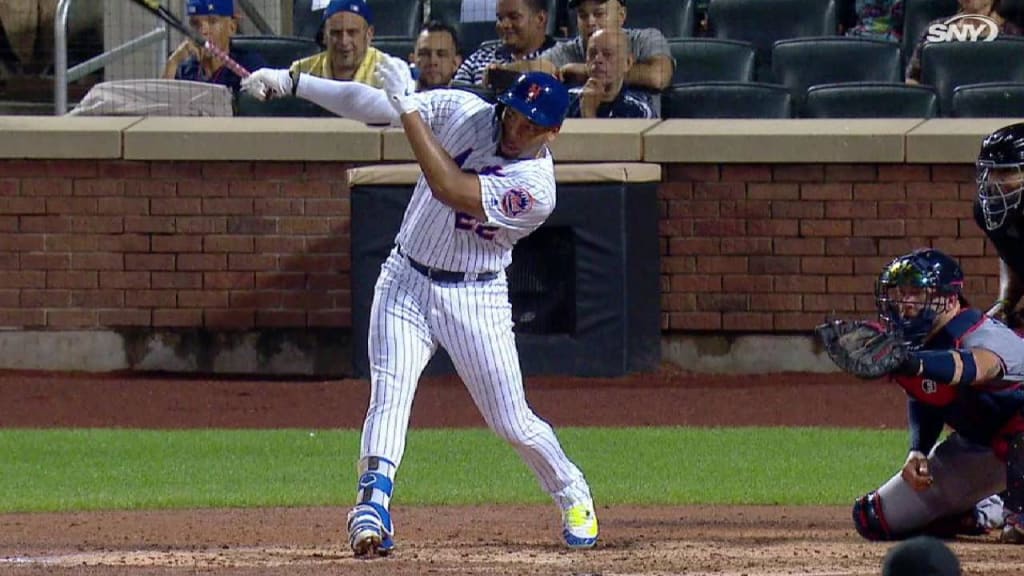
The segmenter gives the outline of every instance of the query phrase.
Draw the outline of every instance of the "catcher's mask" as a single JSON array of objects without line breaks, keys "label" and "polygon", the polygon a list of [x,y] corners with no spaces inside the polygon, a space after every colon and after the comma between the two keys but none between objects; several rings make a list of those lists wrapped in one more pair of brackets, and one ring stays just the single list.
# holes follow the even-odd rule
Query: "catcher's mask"
[{"label": "catcher's mask", "polygon": [[875,285],[875,302],[880,317],[888,329],[902,334],[905,341],[912,346],[920,346],[931,331],[939,315],[948,309],[951,295],[955,295],[963,305],[968,304],[962,294],[963,280],[962,270],[955,260],[940,251],[932,249],[921,249],[896,258],[884,268]]},{"label": "catcher's mask", "polygon": [[984,139],[976,164],[977,172],[978,202],[986,229],[991,231],[1016,220],[1021,212],[1022,193],[1024,188],[1024,122],[1003,127]]}]

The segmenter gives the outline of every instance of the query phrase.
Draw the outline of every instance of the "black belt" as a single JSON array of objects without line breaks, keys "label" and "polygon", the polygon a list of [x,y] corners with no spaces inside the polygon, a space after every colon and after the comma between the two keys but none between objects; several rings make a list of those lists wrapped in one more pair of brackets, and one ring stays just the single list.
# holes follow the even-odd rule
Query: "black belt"
[{"label": "black belt", "polygon": [[451,283],[480,281],[480,282],[493,280],[498,277],[498,272],[482,272],[478,273],[468,272],[449,271],[430,267],[415,260],[407,255],[404,254],[400,246],[398,246],[398,254],[405,256],[412,268],[433,281],[445,283]]}]

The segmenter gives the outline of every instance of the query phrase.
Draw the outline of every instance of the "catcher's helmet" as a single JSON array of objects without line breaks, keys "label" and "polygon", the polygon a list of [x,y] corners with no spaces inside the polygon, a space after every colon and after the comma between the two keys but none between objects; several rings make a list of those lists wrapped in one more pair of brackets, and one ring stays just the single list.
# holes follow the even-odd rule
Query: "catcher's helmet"
[{"label": "catcher's helmet", "polygon": [[1007,222],[1015,220],[1019,214],[1024,186],[1024,123],[1018,123],[998,129],[984,139],[977,161],[978,202],[983,218],[984,226],[989,230],[995,230]]},{"label": "catcher's helmet", "polygon": [[534,123],[540,126],[553,128],[561,125],[567,113],[569,102],[569,95],[567,89],[559,80],[548,74],[541,72],[529,72],[522,75],[504,92],[497,97],[499,102],[521,113]]},{"label": "catcher's helmet", "polygon": [[964,277],[959,264],[952,258],[939,250],[921,249],[895,258],[885,267],[876,282],[875,291],[876,306],[881,319],[893,330],[901,332],[905,341],[916,346],[921,344],[931,331],[938,315],[946,310],[949,295],[956,295],[962,304],[967,303],[962,293]]}]

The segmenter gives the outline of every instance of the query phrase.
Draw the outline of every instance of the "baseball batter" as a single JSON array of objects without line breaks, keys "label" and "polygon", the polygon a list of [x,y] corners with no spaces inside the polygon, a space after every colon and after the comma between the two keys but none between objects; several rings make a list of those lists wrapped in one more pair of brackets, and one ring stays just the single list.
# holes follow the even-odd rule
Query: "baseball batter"
[{"label": "baseball batter", "polygon": [[360,84],[289,75],[288,70],[258,70],[244,85],[256,98],[292,93],[344,116],[369,123],[401,123],[423,173],[418,181],[389,258],[384,263],[376,285],[370,318],[369,349],[371,396],[362,436],[356,504],[348,516],[349,544],[356,555],[387,554],[394,548],[395,529],[389,509],[398,467],[402,461],[412,403],[421,373],[439,345],[445,348],[488,425],[515,448],[562,510],[564,543],[576,549],[595,546],[599,530],[589,487],[580,470],[568,459],[550,426],[533,412],[526,402],[514,335],[505,269],[510,264],[513,245],[541,225],[556,206],[553,166],[548,144],[556,137],[568,106],[568,92],[557,79],[542,73],[526,73],[492,106],[469,92],[443,89],[416,94],[406,64],[390,57],[378,67],[383,91]]},{"label": "baseball batter", "polygon": [[[1024,388],[1024,340],[1002,323],[969,306],[962,293],[963,275],[957,262],[939,250],[925,249],[898,257],[885,267],[876,284],[876,303],[880,316],[890,329],[900,333],[912,352],[893,376],[908,396],[910,450],[902,470],[877,490],[858,499],[853,506],[853,521],[859,533],[869,540],[888,540],[947,530],[948,534],[982,532],[988,526],[1003,526],[1000,538],[1005,543],[1024,543],[1024,529],[1020,515],[1024,510]],[[978,517],[975,502],[1005,489],[1005,525],[1000,517]],[[945,440],[937,442],[945,425],[954,431]],[[984,516],[985,506],[977,508]]]}]

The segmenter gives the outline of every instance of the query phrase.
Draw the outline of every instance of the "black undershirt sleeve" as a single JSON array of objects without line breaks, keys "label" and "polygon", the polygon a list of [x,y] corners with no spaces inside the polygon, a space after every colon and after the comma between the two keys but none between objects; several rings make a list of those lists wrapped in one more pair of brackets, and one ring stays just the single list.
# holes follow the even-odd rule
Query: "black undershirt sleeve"
[{"label": "black undershirt sleeve", "polygon": [[910,450],[928,454],[938,439],[944,426],[944,422],[938,410],[915,399],[908,398],[908,418],[910,437]]}]

